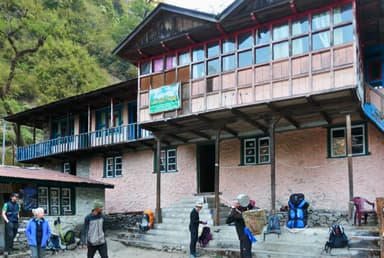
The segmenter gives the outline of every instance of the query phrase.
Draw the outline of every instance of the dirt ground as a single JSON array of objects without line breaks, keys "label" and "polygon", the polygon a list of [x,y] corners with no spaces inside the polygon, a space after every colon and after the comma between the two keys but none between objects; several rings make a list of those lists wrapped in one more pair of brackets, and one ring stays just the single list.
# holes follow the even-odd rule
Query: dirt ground
[{"label": "dirt ground", "polygon": [[[126,246],[123,244],[108,237],[107,240],[108,250],[108,254],[109,258],[170,258],[182,258],[189,257],[189,255],[185,253],[177,252],[169,252],[153,250],[133,247],[131,246]],[[55,255],[49,255],[50,258],[85,258],[87,253],[87,249],[78,247],[74,250],[61,252]],[[200,257],[205,258],[211,257],[213,256],[203,255]],[[98,253],[96,253],[95,258],[99,258],[100,257]]]}]

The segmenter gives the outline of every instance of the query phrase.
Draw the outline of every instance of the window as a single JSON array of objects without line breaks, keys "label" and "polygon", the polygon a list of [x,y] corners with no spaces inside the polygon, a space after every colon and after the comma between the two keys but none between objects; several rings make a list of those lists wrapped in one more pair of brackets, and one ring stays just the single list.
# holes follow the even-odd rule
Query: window
[{"label": "window", "polygon": [[104,177],[111,178],[118,177],[122,176],[122,158],[121,156],[118,156],[114,157],[107,157],[105,160],[105,170]]},{"label": "window", "polygon": [[238,55],[238,67],[243,67],[247,66],[252,65],[253,61],[252,60],[252,50],[247,50],[249,51],[240,52]]},{"label": "window", "polygon": [[163,71],[164,67],[164,61],[162,57],[160,58],[154,59],[153,62],[153,71],[154,73]]},{"label": "window", "polygon": [[[330,157],[345,157],[347,154],[347,133],[345,127],[338,127],[336,128],[331,128],[329,133],[330,139]],[[355,125],[351,127],[352,141],[352,155],[363,155],[367,154],[366,137],[366,129],[365,125]]]},{"label": "window", "polygon": [[234,38],[227,38],[229,39],[224,39],[222,42],[222,52],[223,54],[227,53],[234,52],[235,48],[235,42]]},{"label": "window", "polygon": [[204,47],[199,47],[194,49],[193,48],[192,55],[192,61],[194,62],[204,60]]},{"label": "window", "polygon": [[[161,173],[172,172],[176,172],[177,170],[177,154],[176,149],[172,148],[170,149],[164,149],[160,151],[160,171]],[[156,163],[156,154],[155,156],[155,165]]]},{"label": "window", "polygon": [[243,153],[242,164],[246,165],[270,163],[270,142],[269,137],[261,137],[259,138],[252,138],[244,139],[242,142],[243,149]]},{"label": "window", "polygon": [[176,56],[174,55],[170,55],[172,56],[167,56],[166,59],[166,70],[168,70],[176,67]]},{"label": "window", "polygon": [[281,25],[274,26],[273,29],[273,40],[276,41],[288,38],[289,34],[289,29],[288,24],[279,24]]},{"label": "window", "polygon": [[314,34],[313,33],[312,40],[312,48],[313,50],[317,50],[330,47],[330,31],[326,31]]},{"label": "window", "polygon": [[278,43],[273,45],[273,52],[274,60],[283,58],[287,58],[289,55],[289,46],[288,41],[283,41],[285,42]]},{"label": "window", "polygon": [[256,45],[258,45],[265,44],[270,42],[270,33],[269,28],[262,28],[264,29],[259,29],[256,34]]},{"label": "window", "polygon": [[74,134],[74,120],[73,116],[68,117],[70,118],[65,118],[58,120],[52,121],[51,132],[51,139],[56,139],[54,138],[69,136]]},{"label": "window", "polygon": [[197,63],[199,64],[194,64],[192,67],[192,79],[196,79],[201,78],[205,76],[204,63]]},{"label": "window", "polygon": [[300,19],[292,22],[292,36],[295,36],[304,34],[308,33],[309,26],[308,19],[307,17],[304,17]]},{"label": "window", "polygon": [[352,42],[353,42],[353,30],[352,25],[348,25],[340,27],[334,29],[334,45],[338,45],[347,43]]},{"label": "window", "polygon": [[239,35],[238,40],[238,49],[242,49],[251,48],[253,45],[252,33],[250,32],[246,32],[248,33],[241,34]]},{"label": "window", "polygon": [[178,58],[178,65],[181,66],[188,65],[190,62],[190,56],[189,51],[187,51],[179,53]]},{"label": "window", "polygon": [[44,209],[46,215],[54,216],[63,215],[75,215],[75,210],[74,191],[72,188],[66,187],[61,188],[59,187],[54,187],[39,186],[37,189],[37,206]]},{"label": "window", "polygon": [[299,55],[305,53],[309,51],[309,40],[308,36],[303,36],[305,37],[297,38],[292,40],[292,56],[297,55]]},{"label": "window", "polygon": [[207,63],[207,74],[209,75],[216,74],[220,72],[219,59],[217,58],[215,59],[209,60]]},{"label": "window", "polygon": [[70,174],[71,173],[71,169],[70,162],[65,162],[63,165],[63,172],[67,174]]},{"label": "window", "polygon": [[352,12],[352,6],[350,5],[345,5],[347,6],[338,7],[334,9],[333,13],[334,25],[341,24],[339,23],[351,22],[353,17]]},{"label": "window", "polygon": [[263,62],[268,62],[270,59],[270,47],[268,46],[264,46],[266,47],[257,48],[255,52],[255,59],[256,64],[265,63]]},{"label": "window", "polygon": [[219,50],[219,46],[218,42],[213,42],[215,43],[211,43],[207,45],[207,56],[208,58],[218,56],[220,52]]},{"label": "window", "polygon": [[325,11],[327,12],[317,13],[319,14],[314,14],[312,20],[312,29],[313,31],[317,31],[322,29],[327,28],[330,26],[330,18],[329,11]]},{"label": "window", "polygon": [[235,55],[234,54],[232,55],[224,56],[222,59],[222,71],[224,72],[228,71],[233,70],[235,69],[236,65]]},{"label": "window", "polygon": [[113,123],[111,126],[111,110],[110,108],[106,108],[101,110],[97,110],[96,113],[96,130],[99,130],[119,126],[123,123],[122,119],[121,110],[121,106],[116,106],[113,111]]},{"label": "window", "polygon": [[150,73],[150,62],[144,62],[140,64],[140,75],[145,75]]}]

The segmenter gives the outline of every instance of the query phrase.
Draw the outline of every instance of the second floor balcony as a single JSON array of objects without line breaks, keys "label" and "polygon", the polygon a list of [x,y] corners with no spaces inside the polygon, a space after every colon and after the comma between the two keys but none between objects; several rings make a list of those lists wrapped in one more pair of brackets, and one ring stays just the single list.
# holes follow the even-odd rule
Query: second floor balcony
[{"label": "second floor balcony", "polygon": [[38,143],[26,146],[17,147],[17,161],[20,162],[28,161],[41,158],[78,151],[91,151],[97,148],[122,144],[127,144],[131,143],[133,144],[141,140],[149,139],[153,138],[151,132],[140,128],[139,124],[133,123],[127,125],[104,129],[91,132],[51,139]]}]

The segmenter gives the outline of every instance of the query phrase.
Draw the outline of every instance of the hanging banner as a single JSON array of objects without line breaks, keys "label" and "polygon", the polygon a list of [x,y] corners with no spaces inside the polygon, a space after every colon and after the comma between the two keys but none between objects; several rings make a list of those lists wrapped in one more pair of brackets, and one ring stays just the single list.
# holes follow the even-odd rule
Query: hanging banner
[{"label": "hanging banner", "polygon": [[163,86],[159,88],[150,90],[149,93],[149,112],[150,114],[168,111],[173,110],[180,108],[180,98],[179,94],[180,90],[179,83],[173,83],[175,84],[171,84]]}]

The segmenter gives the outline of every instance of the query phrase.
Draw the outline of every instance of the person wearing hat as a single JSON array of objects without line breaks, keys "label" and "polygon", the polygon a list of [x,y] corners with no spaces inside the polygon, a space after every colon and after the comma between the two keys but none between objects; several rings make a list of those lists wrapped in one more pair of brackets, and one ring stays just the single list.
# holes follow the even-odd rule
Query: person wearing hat
[{"label": "person wearing hat", "polygon": [[207,222],[200,221],[199,217],[199,213],[204,205],[202,203],[198,202],[192,210],[190,214],[190,222],[189,227],[191,239],[190,240],[190,258],[198,257],[201,255],[197,253],[196,252],[196,246],[198,239],[198,230],[199,224],[207,224]]},{"label": "person wearing hat", "polygon": [[14,239],[18,231],[19,224],[18,222],[19,218],[20,206],[18,202],[19,198],[19,197],[18,193],[13,193],[11,196],[11,200],[5,203],[2,210],[2,216],[4,220],[5,224],[5,231],[4,238],[5,242],[4,257],[6,257],[11,254],[13,246]]},{"label": "person wearing hat", "polygon": [[236,199],[233,206],[232,207],[230,214],[226,220],[226,224],[229,224],[234,222],[237,234],[240,241],[240,257],[243,258],[251,258],[252,256],[251,247],[252,249],[252,243],[248,236],[244,233],[245,223],[243,217],[243,212],[248,211],[249,207],[250,200],[248,196],[244,194],[239,194]]},{"label": "person wearing hat", "polygon": [[99,253],[101,258],[108,258],[107,245],[105,237],[105,225],[104,221],[105,221],[104,217],[102,213],[104,207],[103,203],[99,201],[95,201],[94,206],[90,214],[88,214],[85,218],[82,233],[81,241],[83,245],[88,248],[87,253],[87,258],[93,258],[97,250]]}]

